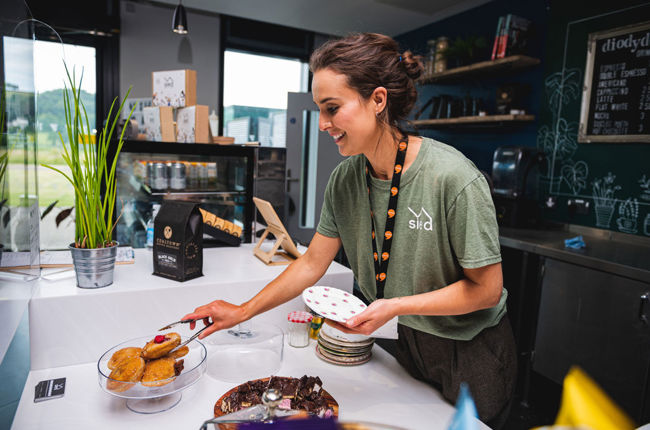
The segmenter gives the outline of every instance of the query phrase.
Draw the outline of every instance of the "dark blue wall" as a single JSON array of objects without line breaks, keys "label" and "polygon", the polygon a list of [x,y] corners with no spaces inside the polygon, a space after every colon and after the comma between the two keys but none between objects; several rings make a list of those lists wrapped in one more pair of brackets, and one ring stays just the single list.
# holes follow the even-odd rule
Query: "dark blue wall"
[{"label": "dark blue wall", "polygon": [[[588,34],[647,21],[650,16],[650,2],[646,0],[596,0],[587,2],[569,1],[498,0],[396,37],[402,47],[424,55],[427,41],[444,35],[452,39],[458,36],[484,35],[491,44],[499,16],[512,13],[532,20],[538,30],[529,54],[542,60],[540,65],[522,72],[496,77],[477,78],[452,85],[427,85],[420,88],[419,105],[435,94],[464,95],[466,91],[490,101],[494,110],[495,90],[500,84],[508,82],[524,82],[532,85],[526,112],[537,115],[535,123],[519,126],[503,126],[497,129],[470,129],[424,130],[420,133],[457,147],[481,169],[491,173],[492,152],[500,145],[520,145],[536,147],[544,152],[550,162],[543,166],[537,186],[542,217],[547,220],[595,227],[650,237],[650,143],[581,143],[577,141],[587,49]],[[571,213],[567,203],[573,199],[589,201],[591,207],[587,214]],[[594,198],[604,186],[613,193],[606,205]],[[547,200],[556,202],[551,208],[546,205]]]},{"label": "dark blue wall", "polygon": [[[427,40],[446,35],[451,41],[458,37],[475,36],[485,36],[489,47],[481,61],[489,59],[499,16],[504,16],[509,13],[527,18],[534,23],[535,34],[531,41],[529,55],[543,60],[545,35],[547,24],[546,2],[527,0],[522,1],[504,0],[496,0],[473,9],[395,37],[403,49],[408,49],[425,56]],[[536,147],[538,121],[534,122],[516,125],[505,124],[497,127],[459,127],[451,129],[421,129],[420,133],[456,147],[475,163],[482,171],[491,172],[492,159],[495,149],[502,145],[518,145]],[[542,95],[543,64],[530,69],[501,76],[484,77],[478,76],[452,84],[420,86],[418,103],[415,112],[434,94],[446,94],[461,97],[468,93],[473,97],[481,97],[489,113],[495,113],[496,90],[500,85],[511,82],[530,84],[530,90],[525,107],[527,113],[538,114]],[[428,117],[428,109],[420,118]]]}]

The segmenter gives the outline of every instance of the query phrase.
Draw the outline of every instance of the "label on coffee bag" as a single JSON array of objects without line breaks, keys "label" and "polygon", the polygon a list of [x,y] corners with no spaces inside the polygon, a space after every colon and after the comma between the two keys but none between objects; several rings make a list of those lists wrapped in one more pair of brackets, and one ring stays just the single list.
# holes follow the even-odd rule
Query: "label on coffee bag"
[{"label": "label on coffee bag", "polygon": [[154,266],[154,274],[174,280],[183,281],[202,276],[203,223],[202,218],[196,203],[180,201],[166,201],[162,205],[154,222],[154,246],[153,250]]}]

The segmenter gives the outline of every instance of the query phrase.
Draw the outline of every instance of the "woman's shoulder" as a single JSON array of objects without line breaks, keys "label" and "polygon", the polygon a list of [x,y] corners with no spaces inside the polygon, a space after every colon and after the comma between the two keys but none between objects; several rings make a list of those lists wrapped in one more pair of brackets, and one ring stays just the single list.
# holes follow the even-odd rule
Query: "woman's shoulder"
[{"label": "woman's shoulder", "polygon": [[464,154],[452,146],[427,137],[422,137],[422,145],[427,147],[424,163],[426,167],[425,170],[440,179],[455,183],[461,187],[483,175],[472,161],[467,158]]},{"label": "woman's shoulder", "polygon": [[480,173],[474,163],[470,160],[461,152],[452,146],[427,137],[422,137],[422,145],[427,147],[425,161],[429,167],[433,167],[440,171],[448,172],[452,173],[455,172],[463,174],[471,173]]},{"label": "woman's shoulder", "polygon": [[330,178],[330,182],[334,182],[343,181],[348,179],[352,176],[357,176],[362,173],[365,165],[365,157],[362,155],[355,155],[347,158],[339,163],[334,169],[331,174]]}]

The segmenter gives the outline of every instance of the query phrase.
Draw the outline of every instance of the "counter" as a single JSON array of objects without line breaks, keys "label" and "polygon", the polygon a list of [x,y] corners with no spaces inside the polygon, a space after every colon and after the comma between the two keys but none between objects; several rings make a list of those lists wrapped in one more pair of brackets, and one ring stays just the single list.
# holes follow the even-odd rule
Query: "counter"
[{"label": "counter", "polygon": [[[235,248],[212,248],[204,250],[203,276],[182,283],[153,275],[152,252],[144,249],[135,249],[135,263],[130,265],[116,265],[113,286],[97,289],[79,289],[73,277],[55,281],[40,280],[29,305],[31,370],[35,370],[93,362],[111,346],[127,340],[155,333],[160,327],[177,320],[197,307],[218,299],[239,304],[249,299],[283,271],[288,266],[267,266],[253,255],[254,244],[245,244]],[[333,262],[317,285],[327,285],[352,292],[353,272],[339,264]],[[303,309],[304,303],[298,297],[253,319],[253,324],[269,322],[286,325],[286,316],[291,310]],[[190,333],[188,327],[181,327],[177,330],[182,336]]]},{"label": "counter", "polygon": [[[168,411],[150,415],[143,415],[132,412],[125,406],[125,401],[106,393],[99,387],[96,362],[71,366],[31,371],[26,384],[13,424],[13,430],[90,428],[97,430],[156,428],[160,430],[171,429],[198,429],[204,420],[212,417],[214,405],[217,399],[236,384],[219,381],[205,374],[195,385],[185,390],[179,404]],[[371,421],[398,426],[407,429],[446,429],[455,410],[431,387],[410,377],[391,355],[376,345],[373,349],[373,358],[366,364],[354,367],[346,367],[329,364],[316,357],[313,342],[307,348],[292,348],[285,343],[285,352],[282,366],[277,375],[299,377],[305,374],[321,377],[324,387],[339,403],[339,419],[346,421]],[[37,403],[33,402],[34,387],[40,380],[67,377],[66,393],[63,398]],[[479,428],[489,428],[479,422]]]},{"label": "counter", "polygon": [[[585,227],[567,225],[567,226],[538,229],[529,229],[500,227],[500,242],[502,246],[508,247],[572,263],[644,282],[650,283],[650,239],[632,235]],[[580,249],[569,249],[564,246],[563,240],[582,235],[586,244],[586,248]]]},{"label": "counter", "polygon": [[[287,266],[266,266],[251,254],[254,245],[243,245],[238,248],[205,249],[204,254],[204,277],[181,283],[150,275],[152,268],[151,253],[145,250],[137,250],[135,265],[116,265],[114,285],[98,290],[82,290],[75,286],[74,278],[52,281],[40,280],[29,306],[30,322],[31,368],[13,423],[13,429],[59,429],[82,428],[104,429],[155,428],[162,429],[199,428],[202,422],[212,416],[214,404],[221,395],[237,384],[216,380],[206,374],[193,386],[185,390],[179,404],[170,410],[152,415],[142,415],[129,411],[125,401],[104,392],[98,384],[97,359],[111,346],[126,340],[153,333],[164,324],[176,320],[199,305],[218,299],[239,303],[248,299],[282,271]],[[297,349],[285,344],[283,363],[278,375],[299,377],[305,374],[321,376],[325,387],[340,404],[340,420],[359,420],[380,422],[410,429],[446,429],[455,410],[433,388],[410,377],[391,355],[375,344],[371,362],[355,367],[346,367],[329,364],[316,357],[313,342],[309,347]],[[34,388],[38,381],[66,376],[66,391],[63,398],[33,403]],[[318,283],[352,291],[353,272],[334,262]],[[301,299],[297,298],[255,318],[252,325],[270,323],[286,327],[286,316],[289,310],[303,309]],[[178,331],[183,335],[188,334],[187,328]]]}]

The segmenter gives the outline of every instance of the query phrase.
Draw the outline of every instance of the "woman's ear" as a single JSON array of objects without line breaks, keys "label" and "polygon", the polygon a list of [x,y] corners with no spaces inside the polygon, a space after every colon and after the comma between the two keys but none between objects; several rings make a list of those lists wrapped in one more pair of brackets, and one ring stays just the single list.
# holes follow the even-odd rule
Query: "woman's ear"
[{"label": "woman's ear", "polygon": [[377,87],[371,95],[371,99],[374,105],[375,111],[376,116],[385,110],[386,106],[387,100],[387,90],[383,87]]}]

